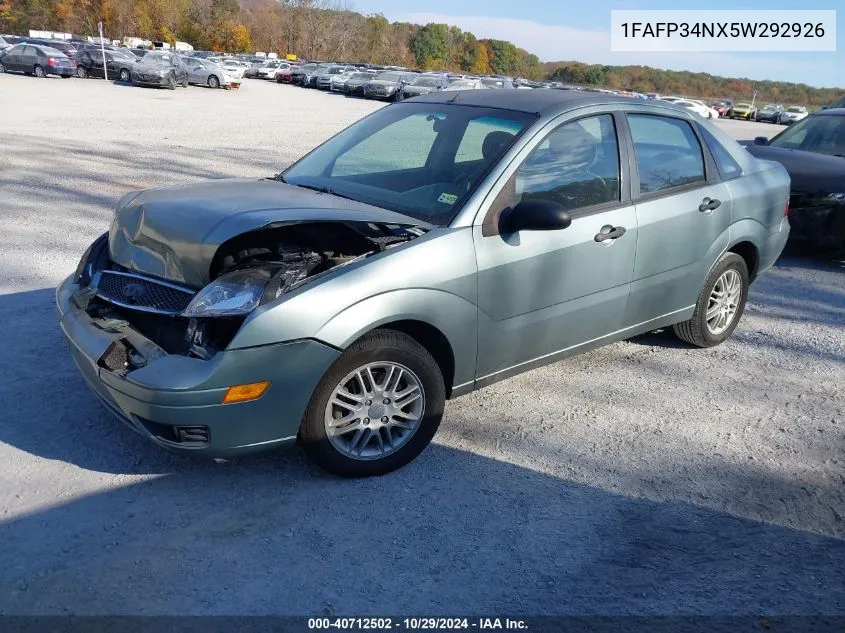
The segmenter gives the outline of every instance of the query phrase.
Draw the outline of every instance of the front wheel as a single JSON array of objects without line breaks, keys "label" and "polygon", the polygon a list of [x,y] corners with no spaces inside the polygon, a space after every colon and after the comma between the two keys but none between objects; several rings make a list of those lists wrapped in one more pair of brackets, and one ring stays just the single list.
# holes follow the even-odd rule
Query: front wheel
[{"label": "front wheel", "polygon": [[77,75],[78,77],[83,79],[88,78],[88,73],[87,69],[83,66],[79,66],[77,69]]},{"label": "front wheel", "polygon": [[181,87],[186,89],[189,87],[189,83],[187,75],[185,75],[181,82]]},{"label": "front wheel", "polygon": [[683,341],[701,347],[711,347],[722,343],[733,333],[744,311],[749,285],[749,272],[744,259],[735,253],[729,252],[722,255],[706,278],[691,320],[673,326],[675,334]]},{"label": "front wheel", "polygon": [[361,477],[385,474],[409,463],[430,443],[440,423],[445,403],[445,386],[440,368],[427,350],[411,337],[399,331],[386,329],[371,332],[349,347],[328,370],[313,393],[299,430],[299,439],[308,456],[319,466],[329,472],[343,477]]},{"label": "front wheel", "polygon": [[177,86],[175,75],[171,74],[168,79],[167,89],[171,90],[175,90]]},{"label": "front wheel", "polygon": [[119,78],[121,82],[127,83],[129,82],[131,78],[130,71],[127,69],[121,69],[119,74]]},{"label": "front wheel", "polygon": [[34,73],[37,78],[46,78],[46,74],[42,66],[38,65],[35,65],[34,69]]},{"label": "front wheel", "polygon": [[3,63],[1,61],[0,64],[0,74],[5,73],[6,71],[6,69]]},{"label": "front wheel", "polygon": [[208,82],[209,87],[215,89],[219,88],[220,83],[217,77],[213,75],[209,77]]}]

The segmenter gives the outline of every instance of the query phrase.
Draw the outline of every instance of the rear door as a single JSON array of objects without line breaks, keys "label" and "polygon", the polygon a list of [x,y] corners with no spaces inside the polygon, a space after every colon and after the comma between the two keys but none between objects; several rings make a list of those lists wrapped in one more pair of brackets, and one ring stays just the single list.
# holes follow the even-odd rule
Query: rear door
[{"label": "rear door", "polygon": [[625,325],[630,327],[662,318],[670,320],[676,315],[681,315],[695,304],[706,276],[715,261],[728,246],[732,201],[729,189],[721,180],[710,155],[700,137],[698,126],[689,117],[681,114],[634,110],[626,114],[627,131],[634,155],[632,185],[637,217],[638,233],[636,260]]}]

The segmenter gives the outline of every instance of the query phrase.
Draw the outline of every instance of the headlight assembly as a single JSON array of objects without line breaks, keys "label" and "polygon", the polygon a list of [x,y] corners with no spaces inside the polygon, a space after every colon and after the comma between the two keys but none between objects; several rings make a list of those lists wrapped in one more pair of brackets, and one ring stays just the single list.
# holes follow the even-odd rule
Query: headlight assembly
[{"label": "headlight assembly", "polygon": [[82,286],[87,286],[90,282],[94,272],[100,268],[101,260],[107,249],[108,237],[108,233],[105,233],[92,242],[82,255],[73,278],[74,282]]},{"label": "headlight assembly", "polygon": [[251,268],[233,272],[220,276],[205,287],[195,296],[182,315],[186,317],[205,317],[238,316],[246,315],[258,306],[272,275],[270,270],[262,268]]}]

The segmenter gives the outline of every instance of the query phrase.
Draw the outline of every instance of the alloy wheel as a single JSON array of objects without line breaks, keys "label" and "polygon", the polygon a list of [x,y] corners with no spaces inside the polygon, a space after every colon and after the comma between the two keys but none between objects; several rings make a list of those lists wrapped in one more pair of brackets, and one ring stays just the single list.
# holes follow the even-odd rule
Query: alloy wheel
[{"label": "alloy wheel", "polygon": [[715,336],[722,334],[731,324],[735,318],[742,295],[742,279],[736,270],[728,269],[718,278],[711,291],[706,314],[707,329]]},{"label": "alloy wheel", "polygon": [[421,380],[414,372],[400,364],[386,361],[369,363],[347,374],[334,389],[325,410],[324,421],[326,434],[334,448],[347,457],[359,460],[373,460],[382,458],[394,452],[406,444],[418,429],[425,411],[425,395]]},{"label": "alloy wheel", "polygon": [[120,72],[120,80],[123,82],[129,82],[130,80],[130,74],[128,70],[123,68]]},{"label": "alloy wheel", "polygon": [[47,77],[43,69],[40,65],[36,65],[34,69],[34,73],[36,77],[41,78]]}]

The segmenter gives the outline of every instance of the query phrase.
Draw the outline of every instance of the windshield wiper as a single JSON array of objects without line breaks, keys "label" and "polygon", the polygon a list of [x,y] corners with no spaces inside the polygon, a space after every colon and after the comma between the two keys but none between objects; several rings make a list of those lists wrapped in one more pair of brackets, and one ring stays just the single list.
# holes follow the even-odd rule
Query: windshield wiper
[{"label": "windshield wiper", "polygon": [[326,186],[311,185],[303,184],[289,183],[295,186],[315,191],[322,193],[333,195],[338,197],[350,200],[355,200],[355,198],[342,194],[331,188]]}]

